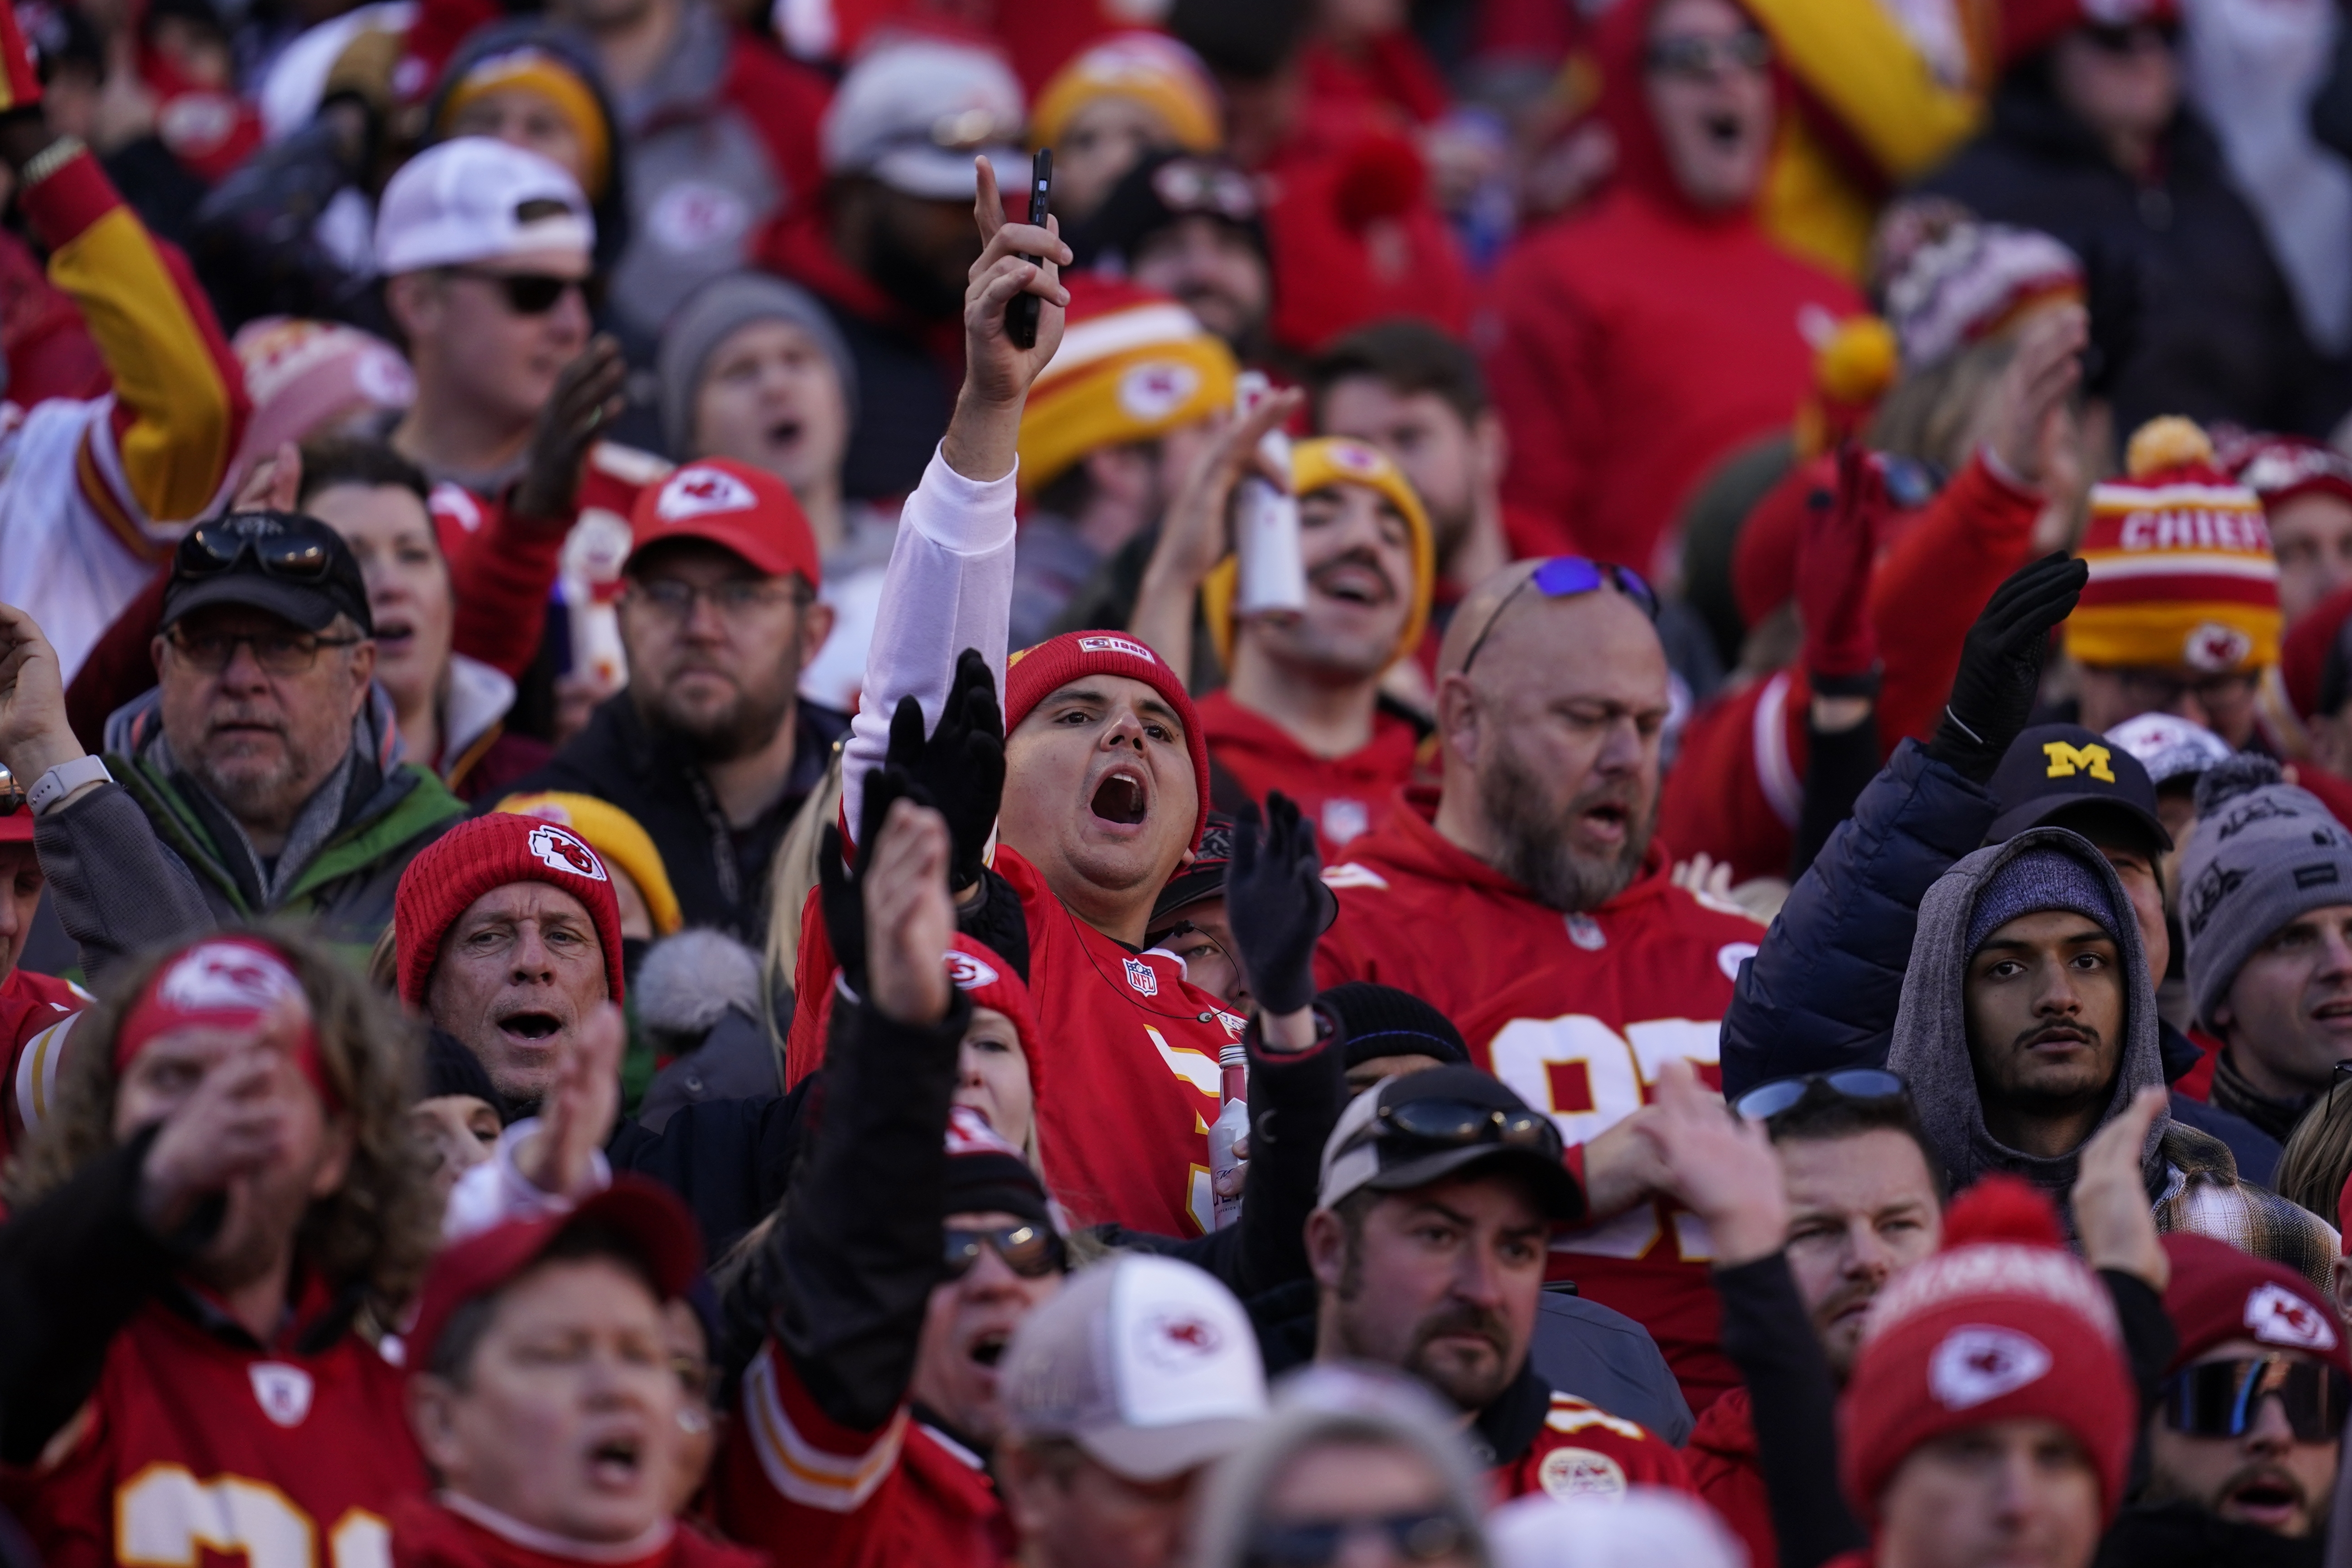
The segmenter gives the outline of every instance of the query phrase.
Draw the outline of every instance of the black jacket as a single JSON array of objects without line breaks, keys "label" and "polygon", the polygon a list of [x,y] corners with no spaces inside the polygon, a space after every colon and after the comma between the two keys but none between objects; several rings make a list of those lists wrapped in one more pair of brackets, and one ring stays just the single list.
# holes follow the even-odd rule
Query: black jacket
[{"label": "black jacket", "polygon": [[2345,409],[2343,391],[2305,337],[2287,286],[2254,213],[2231,185],[2218,143],[2185,109],[2161,140],[2156,180],[2141,184],[2116,166],[2089,128],[2061,105],[2049,84],[2046,62],[2029,60],[2002,81],[1984,132],[1916,187],[1923,193],[1952,197],[1987,219],[2043,230],[2073,247],[2087,268],[2095,343],[2106,363],[2093,367],[2095,384],[2116,405],[2119,437],[2158,414],[2324,436]]},{"label": "black jacket", "polygon": [[720,929],[756,949],[764,940],[768,919],[767,878],[775,850],[805,797],[821,784],[834,746],[848,731],[847,716],[803,700],[797,703],[795,756],[784,795],[748,828],[730,830],[702,773],[685,744],[646,724],[625,690],[597,707],[585,727],[542,768],[511,786],[517,792],[567,791],[596,795],[627,811],[644,827],[659,851],[687,925]]},{"label": "black jacket", "polygon": [[2326,1540],[2320,1531],[2294,1540],[2253,1526],[2227,1521],[2189,1502],[2156,1506],[2127,1506],[2103,1537],[2094,1568],[2313,1568],[2326,1561]]}]

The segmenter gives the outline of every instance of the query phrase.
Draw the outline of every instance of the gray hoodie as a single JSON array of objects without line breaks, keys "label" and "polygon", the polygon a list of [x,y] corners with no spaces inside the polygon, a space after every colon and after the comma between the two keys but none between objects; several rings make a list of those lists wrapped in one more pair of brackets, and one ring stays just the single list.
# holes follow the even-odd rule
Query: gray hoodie
[{"label": "gray hoodie", "polygon": [[[2035,828],[1965,857],[1932,886],[1923,901],[1886,1065],[1909,1084],[1924,1131],[1947,1169],[1954,1191],[1995,1170],[2024,1177],[2054,1197],[2063,1214],[2078,1165],[2078,1152],[2053,1159],[2032,1155],[1999,1143],[1988,1131],[1967,1040],[1963,983],[1969,957],[1964,940],[1979,894],[2000,868],[2030,848],[2054,847],[2094,868],[2116,914],[2127,983],[2122,1063],[2102,1124],[2121,1111],[2142,1088],[2163,1086],[2156,1002],[2133,907],[2114,869],[2088,841],[2063,828]],[[2168,1114],[2157,1117],[2141,1158],[2151,1194],[2167,1186],[2167,1163],[2159,1150],[2171,1125]]]}]

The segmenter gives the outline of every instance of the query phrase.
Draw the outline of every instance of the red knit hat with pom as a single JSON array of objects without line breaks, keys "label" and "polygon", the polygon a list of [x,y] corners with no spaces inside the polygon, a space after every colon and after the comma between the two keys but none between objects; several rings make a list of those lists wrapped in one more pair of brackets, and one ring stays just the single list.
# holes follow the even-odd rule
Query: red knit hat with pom
[{"label": "red knit hat with pom", "polygon": [[404,1004],[420,1009],[447,929],[484,893],[524,880],[544,882],[573,896],[587,909],[601,940],[611,1001],[620,1004],[625,993],[619,910],[612,880],[602,861],[583,839],[561,826],[536,818],[500,813],[464,821],[421,851],[404,871],[395,897],[398,993]]},{"label": "red knit hat with pom", "polygon": [[1197,794],[1197,809],[1190,841],[1196,848],[1211,811],[1209,765],[1204,732],[1182,679],[1148,646],[1128,634],[1106,631],[1068,632],[1011,656],[1004,679],[1004,727],[1008,738],[1038,703],[1065,684],[1091,674],[1106,674],[1139,680],[1152,688],[1173,710],[1183,728],[1185,743],[1192,763]]},{"label": "red knit hat with pom", "polygon": [[2040,1192],[2017,1177],[1988,1176],[1950,1205],[1940,1251],[1895,1276],[1872,1305],[1857,1363],[1840,1406],[1842,1478],[1849,1499],[1866,1521],[1875,1523],[1880,1496],[1905,1459],[1920,1446],[1950,1434],[2013,1419],[2048,1419],[2074,1436],[2100,1477],[2105,1516],[2111,1521],[2122,1500],[2137,1424],[2137,1401],[2110,1297],[2095,1273],[2066,1248],[2055,1210]]}]

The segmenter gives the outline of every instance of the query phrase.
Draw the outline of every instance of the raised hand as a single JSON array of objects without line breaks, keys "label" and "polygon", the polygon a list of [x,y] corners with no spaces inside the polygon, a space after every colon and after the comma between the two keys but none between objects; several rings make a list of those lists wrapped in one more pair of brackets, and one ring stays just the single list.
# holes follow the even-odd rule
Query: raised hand
[{"label": "raised hand", "polygon": [[286,1155],[302,1097],[315,1094],[294,1059],[295,1044],[305,1023],[300,1008],[287,1001],[275,1009],[254,1039],[211,1068],[189,1097],[167,1114],[142,1163],[136,1207],[142,1221],[153,1235],[168,1237],[186,1224],[201,1203]]},{"label": "raised hand", "polygon": [[620,1067],[626,1028],[619,1007],[606,1002],[585,1019],[573,1046],[558,1066],[556,1079],[541,1103],[537,1130],[516,1155],[517,1169],[542,1192],[583,1198],[594,1189],[594,1155],[610,1136],[620,1107]]},{"label": "raised hand", "polygon": [[916,790],[905,767],[886,763],[866,773],[857,831],[858,864],[851,867],[838,826],[828,824],[822,833],[819,856],[820,903],[827,936],[845,984],[855,994],[864,995],[867,985],[867,937],[862,879],[894,803],[911,796],[918,805],[929,805],[928,800]]},{"label": "raised hand", "polygon": [[1990,782],[2010,743],[2025,727],[2038,692],[2049,633],[2070,615],[2087,583],[2088,564],[2058,552],[2018,569],[1996,589],[1966,637],[1944,721],[1929,746],[1929,754],[1979,784]]},{"label": "raised hand", "polygon": [[1762,1125],[1736,1117],[1717,1094],[1702,1086],[1688,1061],[1677,1058],[1665,1064],[1658,1082],[1653,1115],[1642,1123],[1636,1134],[1649,1143],[1662,1169],[1664,1190],[1699,1215],[1708,1226],[1716,1258],[1719,1266],[1734,1267],[1769,1256],[1785,1244],[1789,1213],[1780,1164]]},{"label": "raised hand", "polygon": [[296,508],[301,476],[301,461],[299,447],[291,441],[280,443],[275,451],[257,461],[238,488],[231,504],[231,511],[269,510],[292,511]]},{"label": "raised hand", "polygon": [[1263,820],[1255,806],[1245,807],[1234,829],[1233,856],[1224,881],[1227,917],[1251,994],[1264,1015],[1276,1018],[1299,1012],[1310,1005],[1315,993],[1311,960],[1321,928],[1322,899],[1319,859],[1313,829],[1288,797],[1273,791]]},{"label": "raised hand", "polygon": [[984,854],[1000,810],[1005,774],[1003,723],[993,673],[979,650],[967,648],[960,655],[937,727],[926,738],[919,704],[912,696],[902,698],[893,714],[885,765],[901,768],[913,787],[943,816],[950,834],[950,885],[959,895],[979,882],[985,865]]},{"label": "raised hand", "polygon": [[29,791],[49,768],[86,754],[69,727],[58,657],[31,616],[16,607],[0,605],[0,763],[8,769],[23,789]]},{"label": "raised hand", "polygon": [[953,995],[944,959],[955,929],[953,903],[946,882],[950,835],[940,814],[902,798],[894,803],[877,837],[865,845],[862,878],[869,1001],[883,1015],[899,1023],[918,1026],[936,1023],[947,1016]]},{"label": "raised hand", "polygon": [[2159,1085],[2142,1089],[2129,1105],[2095,1133],[2079,1152],[2077,1178],[2070,1194],[2076,1232],[2082,1241],[2085,1260],[2095,1269],[2112,1268],[2135,1275],[2161,1294],[2169,1281],[2169,1258],[2162,1247],[2147,1194],[2140,1161],[2152,1123],[2168,1109],[2168,1092]]},{"label": "raised hand", "polygon": [[1877,542],[1875,521],[1878,479],[1867,453],[1850,441],[1838,449],[1836,493],[1830,506],[1809,508],[1800,551],[1796,592],[1802,627],[1804,668],[1818,682],[1867,677],[1878,663],[1878,650],[1868,610],[1869,590]]},{"label": "raised hand", "polygon": [[2089,342],[2089,318],[2082,305],[2065,305],[2041,312],[2021,331],[2016,351],[1988,400],[1983,442],[2012,474],[2036,486],[2042,483],[2054,426],[2066,399],[2082,381],[2082,355]]},{"label": "raised hand", "polygon": [[622,390],[627,369],[616,339],[601,332],[562,371],[537,423],[527,452],[525,471],[514,492],[513,511],[519,516],[541,520],[571,521],[582,464],[599,431],[625,409]]},{"label": "raised hand", "polygon": [[[942,457],[956,472],[980,481],[1000,479],[1013,468],[1021,409],[1029,389],[1059,346],[1069,294],[1058,280],[1059,268],[1074,258],[1052,216],[1045,228],[1007,220],[995,173],[986,159],[978,158],[974,214],[984,248],[970,271],[963,314],[967,371],[955,414],[942,444]],[[1034,293],[1041,300],[1034,346],[1021,348],[1008,335],[1005,320],[1007,304],[1017,293]]]}]

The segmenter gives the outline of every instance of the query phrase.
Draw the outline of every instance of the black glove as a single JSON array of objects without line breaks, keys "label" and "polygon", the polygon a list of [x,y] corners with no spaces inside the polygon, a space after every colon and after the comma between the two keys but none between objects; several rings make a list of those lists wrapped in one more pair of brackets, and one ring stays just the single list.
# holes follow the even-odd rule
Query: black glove
[{"label": "black glove", "polygon": [[1979,784],[1989,784],[2011,741],[2026,727],[2037,694],[2050,630],[2071,615],[2087,581],[2087,564],[2061,552],[2022,566],[1998,587],[1966,636],[1946,714],[1928,749],[1930,756]]},{"label": "black glove", "polygon": [[902,698],[892,718],[885,764],[902,768],[913,787],[942,813],[950,832],[950,887],[960,894],[978,881],[984,867],[983,853],[1000,811],[1005,773],[1003,725],[993,676],[982,654],[969,647],[960,656],[938,726],[926,740],[919,706],[912,697]]},{"label": "black glove", "polygon": [[[820,900],[827,936],[846,985],[861,998],[866,993],[866,918],[862,889],[862,866],[848,866],[838,825],[829,824],[823,830],[819,854]],[[902,768],[887,764],[867,771],[863,795],[857,844],[869,847],[877,841],[891,804],[902,797],[928,806],[929,801]]]},{"label": "black glove", "polygon": [[1310,1005],[1315,994],[1311,960],[1320,932],[1322,906],[1316,836],[1293,802],[1279,792],[1269,793],[1264,823],[1255,805],[1245,805],[1235,825],[1233,854],[1224,882],[1227,918],[1248,986],[1259,1007],[1269,1016],[1294,1013]]}]

